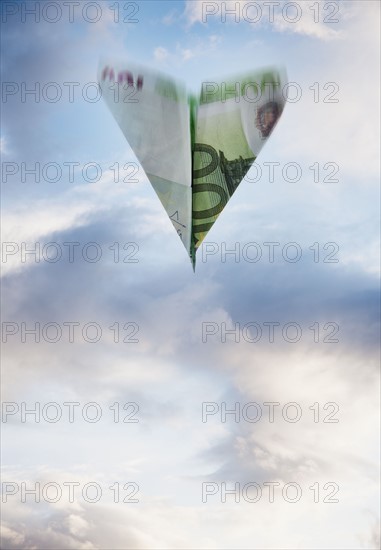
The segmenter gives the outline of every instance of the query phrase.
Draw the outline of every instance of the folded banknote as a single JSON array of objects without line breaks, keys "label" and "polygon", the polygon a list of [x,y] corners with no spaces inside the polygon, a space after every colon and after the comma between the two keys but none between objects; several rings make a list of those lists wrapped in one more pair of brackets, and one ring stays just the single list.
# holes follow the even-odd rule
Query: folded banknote
[{"label": "folded banknote", "polygon": [[188,253],[194,269],[196,258],[196,251],[248,171],[280,118],[285,102],[283,91],[287,82],[285,70],[278,68],[266,68],[223,80],[203,82],[198,97],[188,93],[184,85],[171,77],[131,62],[111,60],[102,60],[99,65],[98,78],[103,97],[161,201]]}]

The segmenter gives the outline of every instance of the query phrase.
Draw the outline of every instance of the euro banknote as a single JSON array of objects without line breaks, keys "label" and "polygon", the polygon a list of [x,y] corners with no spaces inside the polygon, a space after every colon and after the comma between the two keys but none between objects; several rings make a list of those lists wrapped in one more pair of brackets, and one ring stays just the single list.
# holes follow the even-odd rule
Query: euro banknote
[{"label": "euro banknote", "polygon": [[212,80],[202,83],[199,96],[188,94],[184,85],[173,78],[159,72],[131,62],[111,60],[102,60],[99,66],[98,77],[103,97],[156,192],[186,249],[194,268],[197,250],[251,166],[280,118],[285,102],[283,93],[286,82],[285,70],[276,68],[269,68],[251,72],[228,79]]}]

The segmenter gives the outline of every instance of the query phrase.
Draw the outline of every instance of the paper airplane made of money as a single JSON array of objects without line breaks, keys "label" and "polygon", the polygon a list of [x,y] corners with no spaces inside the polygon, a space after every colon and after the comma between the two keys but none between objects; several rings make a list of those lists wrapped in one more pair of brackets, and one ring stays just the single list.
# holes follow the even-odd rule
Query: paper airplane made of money
[{"label": "paper airplane made of money", "polygon": [[184,245],[195,269],[196,251],[257,157],[280,117],[285,103],[283,93],[286,82],[285,70],[275,68],[268,68],[248,73],[219,82],[204,82],[199,98],[187,93],[185,87],[171,77],[134,63],[109,60],[102,60],[99,65],[98,78],[103,97],[156,192]]}]

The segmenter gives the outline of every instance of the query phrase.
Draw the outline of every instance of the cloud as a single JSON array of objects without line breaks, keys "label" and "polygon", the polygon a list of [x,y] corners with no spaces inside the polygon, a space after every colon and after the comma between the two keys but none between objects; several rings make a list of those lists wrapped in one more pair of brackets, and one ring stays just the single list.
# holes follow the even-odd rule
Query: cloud
[{"label": "cloud", "polygon": [[8,527],[6,522],[0,526],[1,540],[5,542],[9,548],[20,548],[23,543],[24,543],[25,539],[24,535]]},{"label": "cloud", "polygon": [[333,4],[333,12],[326,9],[320,5],[314,9],[301,3],[277,2],[272,5],[263,0],[259,0],[255,3],[244,0],[233,0],[209,2],[202,0],[187,0],[184,13],[190,27],[197,23],[226,23],[230,24],[239,23],[252,25],[255,30],[259,28],[270,27],[279,32],[288,32],[303,35],[325,41],[336,39],[342,37],[342,32],[335,23],[340,21],[336,11],[342,12],[348,8],[344,3],[340,4],[340,10],[336,10]]},{"label": "cloud", "polygon": [[[2,125],[12,152],[12,160],[21,162],[52,161],[62,157],[73,158],[73,140],[84,140],[87,114],[92,111],[92,119],[99,104],[86,102],[82,95],[83,88],[96,80],[96,73],[99,58],[106,53],[128,57],[124,42],[126,34],[130,32],[128,25],[119,25],[114,22],[114,12],[110,9],[101,9],[102,16],[98,22],[88,23],[79,22],[78,18],[71,24],[65,16],[55,24],[47,23],[43,17],[39,23],[34,23],[32,17],[25,23],[20,23],[18,17],[10,18],[3,30],[3,39],[8,45],[8,53],[2,64],[1,70],[3,82],[15,84],[17,91],[13,96],[8,96],[2,104]],[[61,91],[62,97],[57,103],[50,103],[44,99],[42,92],[36,96],[29,94],[22,100],[21,92],[23,85],[28,89],[43,89],[47,83],[55,83]],[[70,100],[68,88],[64,83],[75,83],[74,101]],[[53,131],[56,138],[48,142],[40,137],[49,134]],[[61,46],[67,40],[67,47],[65,52]],[[58,116],[57,122],[51,123],[54,116]],[[59,117],[64,113],[65,123]],[[61,132],[55,132],[58,123]]]},{"label": "cloud", "polygon": [[7,148],[7,142],[5,138],[3,137],[1,137],[0,140],[0,153],[3,154],[7,154],[8,149]]},{"label": "cloud", "polygon": [[162,22],[166,25],[170,26],[171,25],[178,22],[181,18],[180,14],[179,14],[178,10],[172,10],[162,18]]},{"label": "cloud", "polygon": [[274,29],[279,32],[286,32],[298,34],[325,41],[337,40],[343,38],[343,31],[338,27],[344,6],[341,4],[339,9],[335,9],[336,5],[332,4],[333,10],[330,12],[324,9],[324,5],[320,4],[315,7],[315,11],[309,6],[300,3],[296,3],[298,9],[294,10],[284,9],[287,5],[287,1],[281,9],[277,10],[274,20]]},{"label": "cloud", "polygon": [[154,56],[156,60],[161,61],[165,60],[168,57],[169,53],[167,49],[162,47],[157,47],[154,51]]},{"label": "cloud", "polygon": [[159,62],[169,66],[181,66],[192,59],[201,57],[205,57],[216,51],[222,39],[219,35],[213,34],[204,39],[199,39],[190,41],[190,45],[184,46],[179,42],[176,45],[172,52],[168,51],[166,48],[158,47],[154,49],[154,59]]},{"label": "cloud", "polygon": [[191,1],[187,0],[185,4],[185,16],[187,19],[189,25],[192,25],[197,22],[202,22],[203,18],[203,2],[199,0]]},{"label": "cloud", "polygon": [[[22,258],[22,248],[30,250],[35,248],[37,243],[44,242],[43,246],[58,234],[89,224],[93,217],[106,212],[120,203],[121,198],[125,199],[126,208],[133,203],[131,191],[126,194],[126,188],[114,182],[114,172],[106,168],[96,183],[85,185],[75,185],[57,197],[29,200],[27,204],[8,209],[3,216],[2,275],[4,276],[32,265],[37,265],[33,255],[30,263]],[[145,217],[150,215],[147,205],[140,197],[134,205],[143,209],[141,216]],[[36,255],[41,259],[41,252]],[[28,258],[28,253],[24,258]]]}]

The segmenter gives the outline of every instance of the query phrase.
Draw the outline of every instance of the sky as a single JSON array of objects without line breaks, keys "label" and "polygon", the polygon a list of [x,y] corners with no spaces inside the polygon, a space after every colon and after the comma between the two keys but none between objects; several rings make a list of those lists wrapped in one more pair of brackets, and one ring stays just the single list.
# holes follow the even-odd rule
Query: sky
[{"label": "sky", "polygon": [[[1,44],[2,100],[1,104],[2,210],[2,549],[16,549],[375,549],[379,547],[379,201],[379,3],[374,1],[274,2],[273,18],[266,2],[181,0],[148,2],[87,2],[58,4],[54,2],[3,2]],[[146,65],[183,81],[196,94],[202,83],[271,65],[284,66],[298,98],[288,100],[280,120],[257,160],[262,175],[253,167],[207,236],[197,255],[196,272],[147,178],[95,85],[101,56]],[[298,164],[301,176],[296,180],[288,163]],[[68,483],[77,483],[71,499]],[[252,261],[254,250],[261,251],[258,261]],[[299,261],[292,261],[294,250],[300,251]],[[268,163],[276,163],[273,178]]]}]

